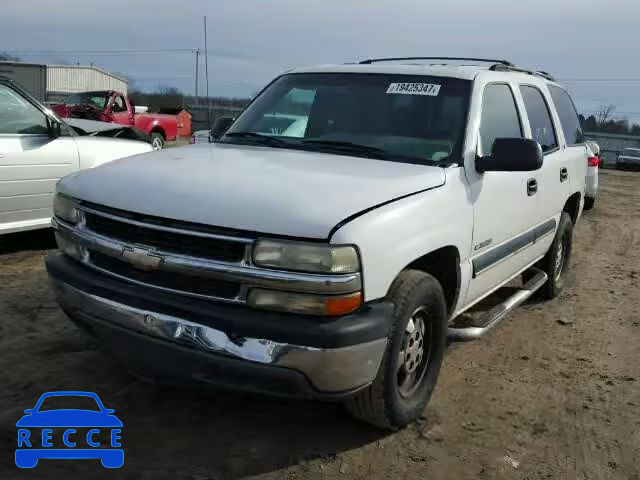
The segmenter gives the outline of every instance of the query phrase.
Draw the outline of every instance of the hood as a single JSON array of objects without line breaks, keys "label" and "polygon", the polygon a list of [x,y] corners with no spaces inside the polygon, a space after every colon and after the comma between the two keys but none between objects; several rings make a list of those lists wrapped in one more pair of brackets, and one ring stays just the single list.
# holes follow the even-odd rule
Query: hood
[{"label": "hood", "polygon": [[70,175],[59,183],[58,190],[70,196],[115,208],[161,217],[215,226],[288,236],[312,238],[327,238],[332,228],[346,218],[370,208],[406,195],[443,185],[446,179],[443,168],[296,150],[217,144],[197,144],[180,148],[164,150],[110,163],[95,169]]},{"label": "hood", "polygon": [[145,142],[118,138],[113,138],[98,136],[79,136],[74,138],[78,149],[80,161],[80,170],[90,169],[114,160],[121,159],[143,153],[153,152],[151,145]]}]

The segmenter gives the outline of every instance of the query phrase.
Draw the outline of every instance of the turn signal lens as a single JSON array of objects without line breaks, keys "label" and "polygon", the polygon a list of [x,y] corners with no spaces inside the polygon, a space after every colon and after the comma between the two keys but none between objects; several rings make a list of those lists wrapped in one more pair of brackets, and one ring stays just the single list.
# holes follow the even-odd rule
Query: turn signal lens
[{"label": "turn signal lens", "polygon": [[600,164],[600,160],[599,158],[595,156],[590,156],[592,157],[588,157],[588,166],[591,167],[598,167]]},{"label": "turn signal lens", "polygon": [[334,297],[325,299],[325,315],[332,316],[338,316],[353,312],[361,306],[362,302],[362,296],[361,291],[348,296]]}]

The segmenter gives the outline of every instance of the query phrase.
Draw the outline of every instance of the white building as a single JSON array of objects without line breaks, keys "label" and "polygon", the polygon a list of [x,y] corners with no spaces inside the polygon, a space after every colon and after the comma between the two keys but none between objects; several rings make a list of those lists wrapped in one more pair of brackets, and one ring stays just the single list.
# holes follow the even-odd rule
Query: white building
[{"label": "white building", "polygon": [[115,90],[127,93],[128,84],[127,80],[112,74],[95,66],[57,65],[47,65],[47,89],[48,95],[69,94],[87,91],[106,90]]}]

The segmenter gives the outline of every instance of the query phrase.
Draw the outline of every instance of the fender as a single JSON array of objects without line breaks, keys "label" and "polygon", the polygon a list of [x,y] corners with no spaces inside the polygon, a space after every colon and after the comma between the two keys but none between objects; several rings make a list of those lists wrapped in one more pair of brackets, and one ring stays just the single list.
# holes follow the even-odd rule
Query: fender
[{"label": "fender", "polygon": [[447,169],[445,185],[407,196],[360,213],[355,217],[338,225],[330,240],[331,244],[356,244],[360,251],[364,283],[365,302],[385,297],[393,281],[406,266],[433,251],[449,246],[456,247],[460,255],[460,299],[466,290],[471,273],[469,254],[471,249],[473,226],[473,208],[469,201],[460,201],[468,199],[466,182],[462,168],[455,167]]}]

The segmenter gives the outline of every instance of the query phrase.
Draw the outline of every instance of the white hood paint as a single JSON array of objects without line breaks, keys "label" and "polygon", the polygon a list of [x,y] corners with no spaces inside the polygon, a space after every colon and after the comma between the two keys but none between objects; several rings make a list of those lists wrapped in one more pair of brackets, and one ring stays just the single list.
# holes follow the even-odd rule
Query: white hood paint
[{"label": "white hood paint", "polygon": [[92,168],[116,160],[143,153],[153,152],[151,145],[145,142],[125,139],[105,137],[81,136],[73,137],[78,148],[80,159],[80,170]]},{"label": "white hood paint", "polygon": [[327,238],[332,228],[346,218],[369,208],[402,196],[443,185],[446,179],[442,168],[294,150],[219,144],[201,144],[165,150],[109,163],[94,169],[70,175],[59,182],[58,189],[69,196],[120,209],[156,216],[222,227],[306,238]]}]

